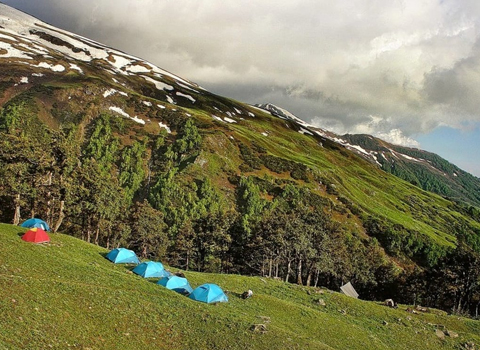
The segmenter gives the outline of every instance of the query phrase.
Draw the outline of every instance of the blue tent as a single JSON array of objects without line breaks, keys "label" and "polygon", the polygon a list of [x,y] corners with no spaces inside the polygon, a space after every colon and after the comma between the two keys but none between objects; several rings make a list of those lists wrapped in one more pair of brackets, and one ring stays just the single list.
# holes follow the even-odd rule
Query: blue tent
[{"label": "blue tent", "polygon": [[174,275],[170,275],[172,276],[165,277],[159,280],[158,283],[159,284],[167,288],[168,289],[173,290],[181,294],[190,294],[193,290],[193,289],[188,282],[186,278],[181,277]]},{"label": "blue tent", "polygon": [[134,252],[125,248],[118,248],[111,250],[106,256],[106,258],[115,263],[120,264],[124,263],[127,264],[129,263],[134,264],[140,264],[140,262],[138,258]]},{"label": "blue tent", "polygon": [[228,302],[228,298],[221,288],[215,284],[203,284],[195,289],[188,297],[192,299],[198,301],[207,303]]},{"label": "blue tent", "polygon": [[48,224],[44,221],[40,219],[36,218],[32,218],[23,222],[20,226],[26,228],[40,228],[44,230],[45,231],[50,231],[50,228]]},{"label": "blue tent", "polygon": [[132,271],[132,272],[145,278],[159,278],[166,277],[170,275],[164,268],[163,264],[160,262],[147,261],[149,262],[144,262],[136,266]]}]

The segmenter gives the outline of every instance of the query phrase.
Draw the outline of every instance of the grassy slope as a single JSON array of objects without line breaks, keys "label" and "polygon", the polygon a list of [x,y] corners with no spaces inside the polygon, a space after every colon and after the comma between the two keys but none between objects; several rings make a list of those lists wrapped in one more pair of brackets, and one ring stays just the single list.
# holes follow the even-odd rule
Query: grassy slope
[{"label": "grassy slope", "polygon": [[[293,285],[274,280],[230,275],[217,275],[185,272],[193,287],[208,282],[217,283],[229,292],[230,302],[226,304],[210,305],[195,302],[130,273],[127,267],[112,264],[104,258],[106,250],[65,235],[54,234],[50,244],[40,246],[24,242],[19,238],[24,229],[0,223],[0,313],[0,349],[70,349],[185,349],[193,347],[200,349],[412,349],[455,349],[468,341],[480,342],[480,322],[439,313],[407,314],[403,305],[397,310],[390,309],[373,302],[358,301],[338,293]],[[435,330],[439,324],[459,334],[458,338],[437,339]],[[266,322],[260,316],[270,317],[266,333],[254,333],[249,328],[254,324]],[[243,300],[237,296],[250,287],[254,292],[253,299]],[[324,299],[327,306],[319,306],[318,298]]]},{"label": "grassy slope", "polygon": [[[319,173],[337,186],[341,195],[346,197],[364,210],[368,214],[387,218],[391,222],[400,224],[409,229],[417,231],[428,236],[439,245],[453,247],[457,239],[447,229],[454,218],[460,215],[449,208],[450,202],[437,195],[424,191],[396,177],[386,173],[357,156],[347,151],[342,152],[337,149],[331,149],[321,146],[315,138],[284,128],[284,121],[264,115],[235,124],[221,125],[234,132],[234,136],[244,142],[254,141],[259,145],[265,148],[270,154],[301,163],[305,164]],[[473,226],[480,228],[480,224],[465,218]],[[268,137],[261,135],[265,131],[269,133]],[[220,148],[211,154],[219,154]]]}]

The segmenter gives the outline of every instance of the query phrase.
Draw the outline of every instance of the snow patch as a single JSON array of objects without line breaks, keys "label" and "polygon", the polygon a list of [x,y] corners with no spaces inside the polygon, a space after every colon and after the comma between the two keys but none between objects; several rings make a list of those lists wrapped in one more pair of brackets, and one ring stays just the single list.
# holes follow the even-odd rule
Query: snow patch
[{"label": "snow patch", "polygon": [[140,124],[141,124],[145,125],[145,121],[141,119],[136,116],[135,117],[131,118],[133,117],[129,118],[136,122]]},{"label": "snow patch", "polygon": [[112,106],[108,109],[119,114],[136,122],[141,124],[145,124],[145,121],[137,117],[138,116],[132,117],[122,109],[120,107]]},{"label": "snow patch", "polygon": [[166,107],[162,105],[158,104],[157,103],[157,107],[162,108],[160,109],[165,109]]},{"label": "snow patch", "polygon": [[226,117],[222,118],[225,119],[223,120],[229,123],[236,123],[238,122],[230,118]]},{"label": "snow patch", "polygon": [[28,77],[23,77],[20,79],[20,83],[23,84],[28,84],[29,80],[28,81]]},{"label": "snow patch", "polygon": [[171,133],[171,129],[167,126],[169,125],[164,124],[161,122],[157,123],[159,124],[160,128],[164,128],[167,132],[168,133],[170,134]]},{"label": "snow patch", "polygon": [[143,104],[149,107],[153,106],[152,105],[152,103],[148,101],[142,101]]},{"label": "snow patch", "polygon": [[[297,131],[302,134],[306,134],[314,136],[313,135],[313,133],[306,129],[302,128],[299,129],[301,130]],[[287,127],[289,127],[288,124]]]},{"label": "snow patch", "polygon": [[140,76],[149,82],[150,82],[154,84],[158,90],[173,90],[174,88],[172,86],[156,80],[150,77],[143,75]]},{"label": "snow patch", "polygon": [[103,97],[106,98],[109,96],[110,96],[116,93],[118,91],[114,89],[108,89],[110,90],[106,90],[103,94]]},{"label": "snow patch", "polygon": [[133,73],[146,73],[151,71],[151,70],[142,65],[134,64],[127,67],[126,70]]},{"label": "snow patch", "polygon": [[213,118],[221,122],[226,122],[223,120],[219,117],[215,115],[212,115],[212,119]]},{"label": "snow patch", "polygon": [[172,98],[171,96],[167,95],[166,94],[167,101],[172,104],[176,104],[176,103]]},{"label": "snow patch", "polygon": [[177,81],[177,85],[179,85],[179,86],[189,90],[196,93],[200,93],[198,91],[183,83],[179,81]]},{"label": "snow patch", "polygon": [[5,39],[17,42],[18,41],[15,37],[4,34],[1,34],[0,32],[0,37],[1,39]]},{"label": "snow patch", "polygon": [[77,65],[72,63],[70,63],[70,69],[76,70],[77,71],[81,73],[82,74],[83,74],[83,70]]},{"label": "snow patch", "polygon": [[50,69],[51,70],[55,72],[61,72],[65,71],[65,67],[64,66],[59,64],[55,65],[52,65],[45,62],[42,62],[37,65],[32,65],[33,67]]},{"label": "snow patch", "polygon": [[179,96],[184,97],[188,99],[193,103],[197,102],[196,101],[192,96],[185,94],[184,94],[180,92],[176,92],[176,95]]},{"label": "snow patch", "polygon": [[32,58],[23,51],[20,50],[14,47],[8,43],[6,42],[1,42],[0,40],[0,49],[3,49],[7,51],[6,53],[2,54],[0,54],[0,56],[5,57],[11,57],[31,60]]},{"label": "snow patch", "polygon": [[248,115],[252,117],[255,117],[255,114],[251,113],[253,112],[248,112]]},{"label": "snow patch", "polygon": [[262,132],[261,134],[264,136],[269,136],[267,132]]},{"label": "snow patch", "polygon": [[238,114],[242,114],[242,111],[234,107],[235,112]]}]

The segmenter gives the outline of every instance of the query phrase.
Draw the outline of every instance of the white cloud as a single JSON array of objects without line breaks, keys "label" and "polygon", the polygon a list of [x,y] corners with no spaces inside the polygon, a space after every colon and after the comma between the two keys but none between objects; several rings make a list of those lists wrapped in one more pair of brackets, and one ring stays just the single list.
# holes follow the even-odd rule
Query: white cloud
[{"label": "white cloud", "polygon": [[479,100],[480,72],[479,28],[480,4],[477,0],[406,0],[400,1],[362,0],[335,2],[324,0],[204,1],[178,0],[174,2],[153,0],[87,0],[81,1],[43,0],[4,0],[8,5],[19,6],[49,22],[144,58],[161,67],[199,83],[207,89],[250,103],[272,102],[281,106],[310,122],[339,131],[351,132],[357,131],[380,135],[405,143],[411,142],[411,135],[428,131],[441,124],[459,127],[466,123],[480,122],[480,104]]}]

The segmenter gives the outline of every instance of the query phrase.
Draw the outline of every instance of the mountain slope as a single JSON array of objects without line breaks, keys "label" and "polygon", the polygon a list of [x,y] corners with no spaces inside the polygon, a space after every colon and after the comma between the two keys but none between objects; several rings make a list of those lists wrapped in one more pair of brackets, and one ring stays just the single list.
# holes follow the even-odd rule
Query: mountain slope
[{"label": "mountain slope", "polygon": [[[327,286],[335,289],[350,279],[366,298],[381,300],[387,297],[397,297],[405,302],[420,302],[458,312],[474,312],[480,289],[473,281],[477,278],[480,247],[480,212],[423,190],[384,171],[337,142],[330,133],[309,128],[291,116],[280,118],[262,109],[210,93],[187,80],[176,76],[142,60],[48,25],[4,5],[0,5],[0,215],[2,221],[15,223],[32,216],[41,216],[55,229],[106,247],[120,245],[129,246],[145,257],[165,260],[173,266],[191,270],[266,275],[301,284]],[[451,269],[452,261],[468,261],[456,264],[460,270]],[[436,298],[432,299],[428,289],[436,290]]]},{"label": "mountain slope", "polygon": [[370,135],[354,134],[337,135],[306,123],[291,113],[273,104],[258,104],[257,106],[281,118],[294,121],[298,124],[301,131],[308,134],[317,133],[330,139],[342,145],[372,163],[378,165],[381,169],[415,185],[425,190],[430,191],[457,201],[462,201],[478,207],[480,203],[480,179],[464,171],[437,155],[423,150],[395,145],[389,143]]},{"label": "mountain slope", "polygon": [[[1,318],[0,347],[8,349],[64,349],[68,348],[135,349],[183,349],[193,347],[201,349],[410,349],[421,343],[424,349],[456,349],[468,342],[479,343],[480,325],[478,321],[449,316],[436,310],[427,313],[415,314],[407,313],[403,304],[396,311],[376,303],[357,300],[323,289],[297,286],[270,279],[185,272],[193,287],[208,282],[218,284],[228,291],[229,303],[216,305],[198,303],[155,284],[156,280],[146,280],[128,272],[130,267],[115,265],[104,258],[107,250],[61,234],[53,234],[51,244],[37,245],[21,241],[20,236],[24,230],[14,226],[0,224],[0,253],[3,262],[0,271],[0,289],[8,297],[0,301]],[[458,338],[448,337],[442,342],[435,333],[437,329],[458,334]],[[240,298],[240,294],[250,287],[254,292],[253,298],[245,300]],[[253,331],[254,325],[265,325],[265,331]],[[318,303],[319,298],[325,302],[325,307]]]}]

